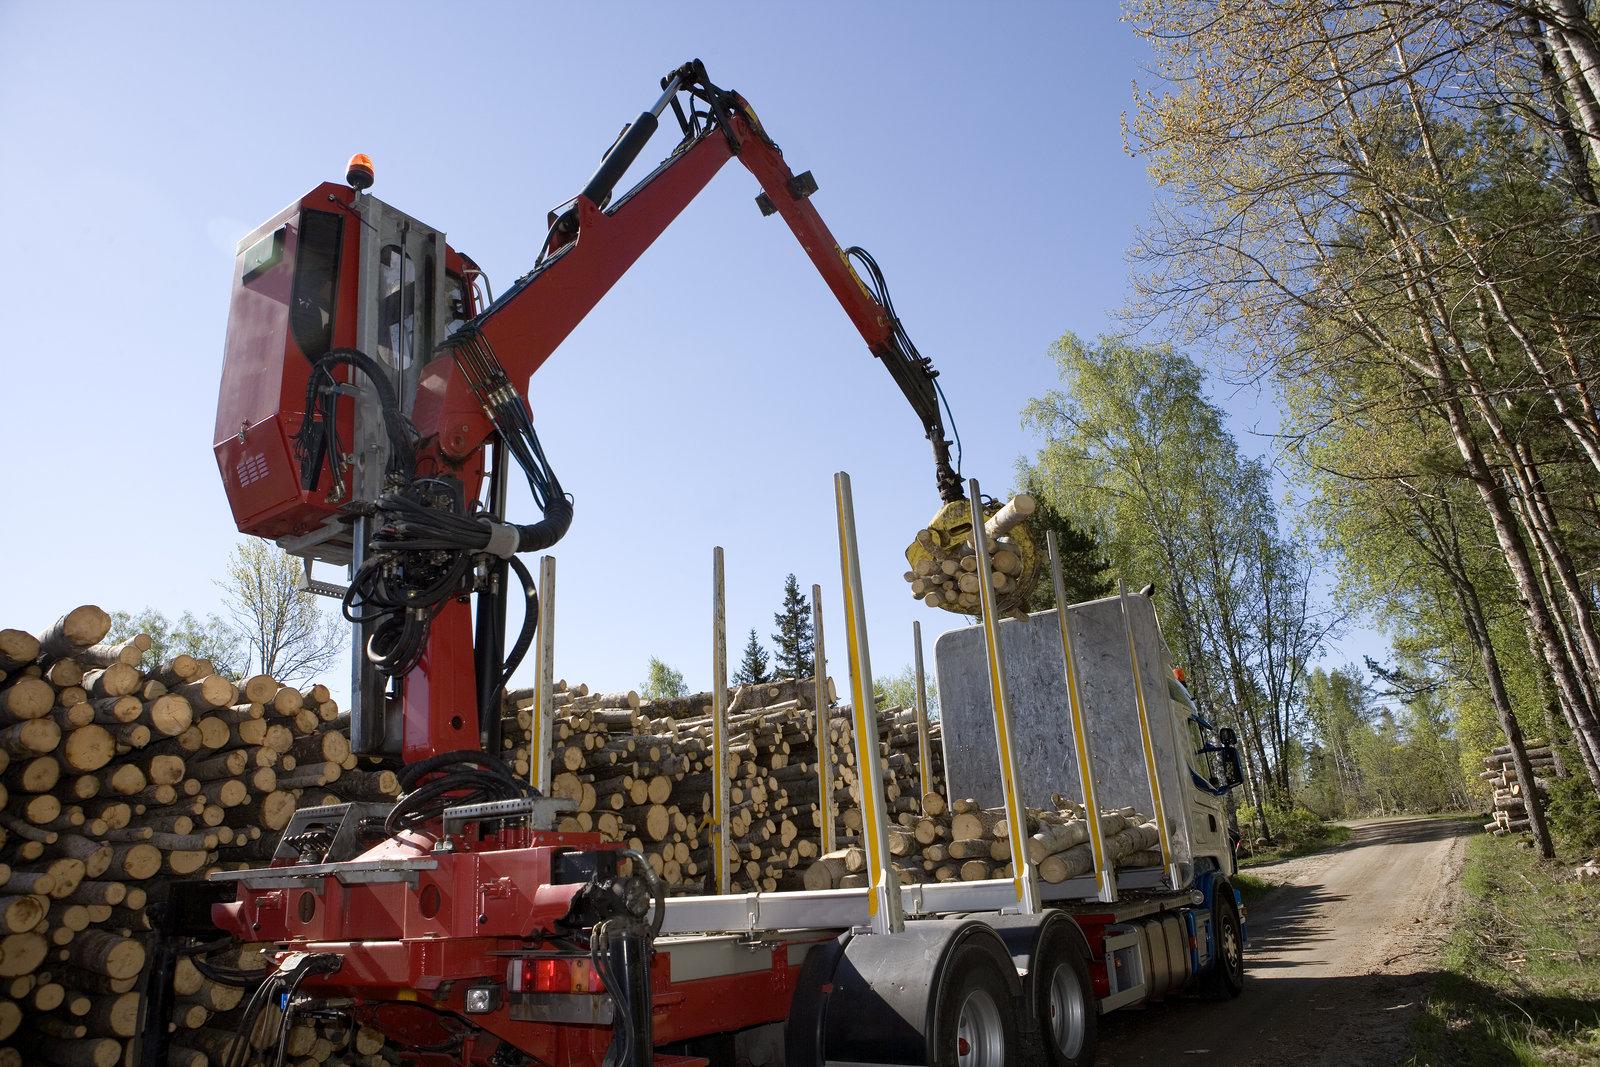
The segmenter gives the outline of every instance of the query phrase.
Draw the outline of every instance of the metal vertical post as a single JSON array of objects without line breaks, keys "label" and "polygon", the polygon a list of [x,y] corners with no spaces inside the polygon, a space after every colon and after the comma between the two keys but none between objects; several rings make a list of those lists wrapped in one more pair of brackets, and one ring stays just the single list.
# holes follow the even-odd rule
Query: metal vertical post
[{"label": "metal vertical post", "polygon": [[990,684],[991,703],[996,730],[997,752],[1011,844],[1013,879],[1022,913],[1036,914],[1038,903],[1033,867],[1026,846],[1029,839],[1009,722],[1009,697],[999,638],[999,622],[996,611],[992,571],[979,486],[977,479],[968,479],[968,492],[971,510],[972,540],[977,555],[977,573]]},{"label": "metal vertical post", "polygon": [[712,827],[714,859],[719,894],[731,893],[731,865],[729,823],[730,792],[726,761],[727,757],[726,689],[727,661],[723,548],[716,546],[713,555],[713,647],[712,652],[713,800]]},{"label": "metal vertical post", "polygon": [[926,686],[923,659],[923,648],[919,621],[913,620],[915,691],[914,695],[918,745],[918,766],[921,797],[925,797],[932,791],[931,760],[931,750],[927,712]]},{"label": "metal vertical post", "polygon": [[550,555],[540,556],[537,637],[535,648],[535,701],[531,718],[529,754],[530,766],[530,782],[544,795],[548,797],[551,785],[550,751],[553,728],[554,674],[553,666],[555,585],[556,559]]},{"label": "metal vertical post", "polygon": [[847,647],[849,656],[854,731],[863,819],[863,838],[869,879],[868,912],[870,926],[874,933],[897,933],[905,929],[898,877],[891,863],[888,845],[888,818],[878,744],[877,719],[874,698],[849,474],[840,472],[835,475],[835,483]]},{"label": "metal vertical post", "polygon": [[829,737],[830,707],[823,628],[823,616],[820,604],[821,586],[815,583],[812,587],[812,601],[814,648],[814,688],[813,697],[818,764],[819,810],[822,853],[828,853],[835,849],[835,822],[833,812],[833,754]]},{"label": "metal vertical post", "polygon": [[1081,702],[1075,656],[1072,645],[1070,617],[1056,531],[1048,530],[1046,536],[1062,645],[1065,678],[1067,687],[1069,715],[1075,746],[1093,866],[1092,873],[1098,883],[1100,901],[1108,903],[1117,900],[1117,885],[1114,871],[1107,858],[1086,724]]},{"label": "metal vertical post", "polygon": [[1124,582],[1118,578],[1117,591],[1128,648],[1142,743],[1149,780],[1154,822],[1157,827],[1162,863],[1167,870],[1173,888],[1178,888],[1182,884],[1172,856],[1159,778],[1158,768],[1150,726],[1148,711],[1142,685],[1142,677]]}]

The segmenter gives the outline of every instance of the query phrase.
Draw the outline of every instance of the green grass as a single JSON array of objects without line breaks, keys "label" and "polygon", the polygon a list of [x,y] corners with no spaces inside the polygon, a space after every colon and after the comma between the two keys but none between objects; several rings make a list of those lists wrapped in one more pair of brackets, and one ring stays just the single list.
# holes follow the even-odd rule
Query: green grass
[{"label": "green grass", "polygon": [[1283,842],[1279,846],[1255,853],[1240,861],[1239,868],[1245,869],[1313,853],[1345,843],[1352,834],[1349,827],[1333,823],[1323,823],[1314,830],[1302,836]]},{"label": "green grass", "polygon": [[1240,872],[1230,877],[1231,882],[1239,892],[1246,906],[1252,906],[1268,894],[1272,889],[1276,888],[1276,884],[1246,873]]},{"label": "green grass", "polygon": [[1572,860],[1542,862],[1513,840],[1485,835],[1470,839],[1462,883],[1464,899],[1462,919],[1441,954],[1441,973],[1415,1026],[1412,1065],[1574,1065],[1600,1062],[1600,886],[1575,881]]}]

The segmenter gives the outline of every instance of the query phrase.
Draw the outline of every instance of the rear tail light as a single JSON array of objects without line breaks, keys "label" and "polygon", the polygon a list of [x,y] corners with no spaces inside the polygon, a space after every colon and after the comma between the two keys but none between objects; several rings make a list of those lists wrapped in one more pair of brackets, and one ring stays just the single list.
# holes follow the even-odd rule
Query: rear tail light
[{"label": "rear tail light", "polygon": [[513,960],[509,969],[508,984],[512,992],[533,993],[599,993],[605,991],[604,983],[588,959],[567,957]]}]

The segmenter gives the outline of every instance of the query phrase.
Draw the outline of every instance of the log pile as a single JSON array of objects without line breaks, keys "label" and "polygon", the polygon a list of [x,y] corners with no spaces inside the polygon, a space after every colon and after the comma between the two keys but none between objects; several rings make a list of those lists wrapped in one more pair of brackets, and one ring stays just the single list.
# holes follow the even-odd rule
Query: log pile
[{"label": "log pile", "polygon": [[[551,755],[552,793],[572,800],[577,810],[560,824],[563,830],[591,830],[639,850],[677,895],[716,891],[710,831],[712,805],[711,694],[642,702],[637,693],[598,694],[563,681],[555,686]],[[822,851],[817,737],[811,678],[738,687],[728,697],[728,762],[733,891],[799,889],[804,871]],[[906,709],[888,708],[879,713],[879,757],[891,812],[903,814],[919,811],[915,717]],[[858,771],[847,705],[829,709],[826,734],[833,753],[835,823],[839,841],[859,833]],[[524,690],[509,693],[501,726],[506,757],[518,774],[528,774],[533,692]],[[935,789],[942,789],[942,750],[934,723]]]},{"label": "log pile", "polygon": [[[86,604],[40,633],[0,629],[0,982],[0,1062],[75,1067],[125,1062],[143,1009],[139,978],[146,961],[147,903],[159,898],[166,880],[265,864],[295,809],[345,800],[393,798],[398,788],[394,771],[350,754],[347,721],[322,685],[296,690],[262,674],[236,681],[189,655],[151,664],[147,637],[107,645],[108,613]],[[710,835],[712,753],[709,693],[658,701],[564,684],[558,685],[551,757],[554,792],[575,801],[562,829],[591,830],[639,849],[678,894],[715,891]],[[817,729],[811,678],[742,687],[729,693],[728,764],[735,891],[800,889],[822,850]],[[207,978],[187,957],[177,967],[171,1064],[200,1067],[216,1061],[241,1025],[246,990]],[[922,797],[914,713],[891,706],[880,711],[877,753],[891,816],[907,827],[942,800],[938,725],[932,727],[933,790]],[[290,1028],[287,1063],[376,1065],[392,1062],[392,1051],[372,1030],[349,1034],[334,1020],[302,1020]],[[833,754],[836,841],[846,849],[860,842],[859,778],[849,706],[828,708],[822,735]],[[509,693],[504,712],[505,755],[519,773],[527,773],[531,692]],[[244,971],[265,968],[258,946],[247,946],[204,961]]]},{"label": "log pile", "polygon": [[[912,568],[903,574],[914,596],[931,606],[973,615],[980,614],[981,579],[969,521],[946,530],[940,520],[947,516],[943,510],[932,525],[919,531],[906,557]],[[1023,588],[1033,553],[1031,542],[1024,542],[1025,529],[1018,530],[1037,507],[1034,497],[1021,493],[990,516],[984,524],[990,553],[991,581],[1001,612],[1017,611],[1027,590]]]},{"label": "log pile", "polygon": [[[101,608],[86,604],[69,612],[41,633],[0,629],[0,925],[0,1041],[14,1044],[23,1062],[74,1067],[109,1067],[124,1060],[142,1009],[138,981],[146,960],[147,905],[168,878],[198,878],[213,870],[264,865],[296,807],[347,799],[377,799],[396,794],[394,773],[358,762],[350,753],[345,725],[325,686],[296,689],[263,674],[235,681],[218,674],[209,662],[181,654],[159,665],[146,664],[151,643],[143,634],[115,645],[103,643],[112,620]],[[231,1026],[225,1013],[237,1007],[242,990],[206,980],[191,963],[179,968],[174,1065],[202,1067]],[[291,1053],[295,1063],[331,1061],[333,1045],[313,1034],[307,1052]]]},{"label": "log pile", "polygon": [[[1012,877],[1014,852],[1004,808],[983,808],[971,800],[957,800],[947,807],[938,793],[923,797],[920,814],[898,813],[889,832],[889,854],[902,883],[973,881]],[[1054,809],[1026,809],[1028,836],[1025,848],[1040,880],[1053,885],[1092,871],[1087,822],[1082,807],[1057,796]],[[1100,823],[1108,854],[1118,867],[1160,866],[1158,832],[1154,823],[1131,807],[1101,812]],[[825,854],[804,873],[804,887],[813,890],[867,886],[866,855],[860,845],[854,844]]]},{"label": "log pile", "polygon": [[[1479,778],[1487,783],[1493,791],[1493,818],[1483,826],[1487,833],[1502,835],[1529,830],[1529,823],[1525,798],[1512,759],[1510,746],[1495,747],[1483,760],[1484,770],[1479,773]],[[1562,776],[1563,771],[1558,756],[1547,740],[1531,740],[1524,743],[1534,777],[1534,785],[1541,803],[1548,803],[1549,779]]]}]

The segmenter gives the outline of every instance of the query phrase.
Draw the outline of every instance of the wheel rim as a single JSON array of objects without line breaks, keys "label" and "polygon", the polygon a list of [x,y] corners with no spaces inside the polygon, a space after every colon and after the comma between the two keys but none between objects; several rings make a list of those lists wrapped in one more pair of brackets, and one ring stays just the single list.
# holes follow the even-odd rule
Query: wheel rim
[{"label": "wheel rim", "polygon": [[983,989],[975,989],[968,993],[959,1010],[956,1037],[956,1062],[963,1067],[1004,1067],[1006,1054],[1005,1037],[1000,1007],[989,992]]},{"label": "wheel rim", "polygon": [[1085,1010],[1081,984],[1077,972],[1066,963],[1060,963],[1051,976],[1048,1005],[1050,1030],[1056,1047],[1064,1058],[1073,1059],[1082,1052],[1085,1035]]},{"label": "wheel rim", "polygon": [[1223,963],[1230,975],[1237,976],[1241,973],[1241,957],[1239,937],[1237,924],[1230,916],[1224,920],[1221,938]]}]

